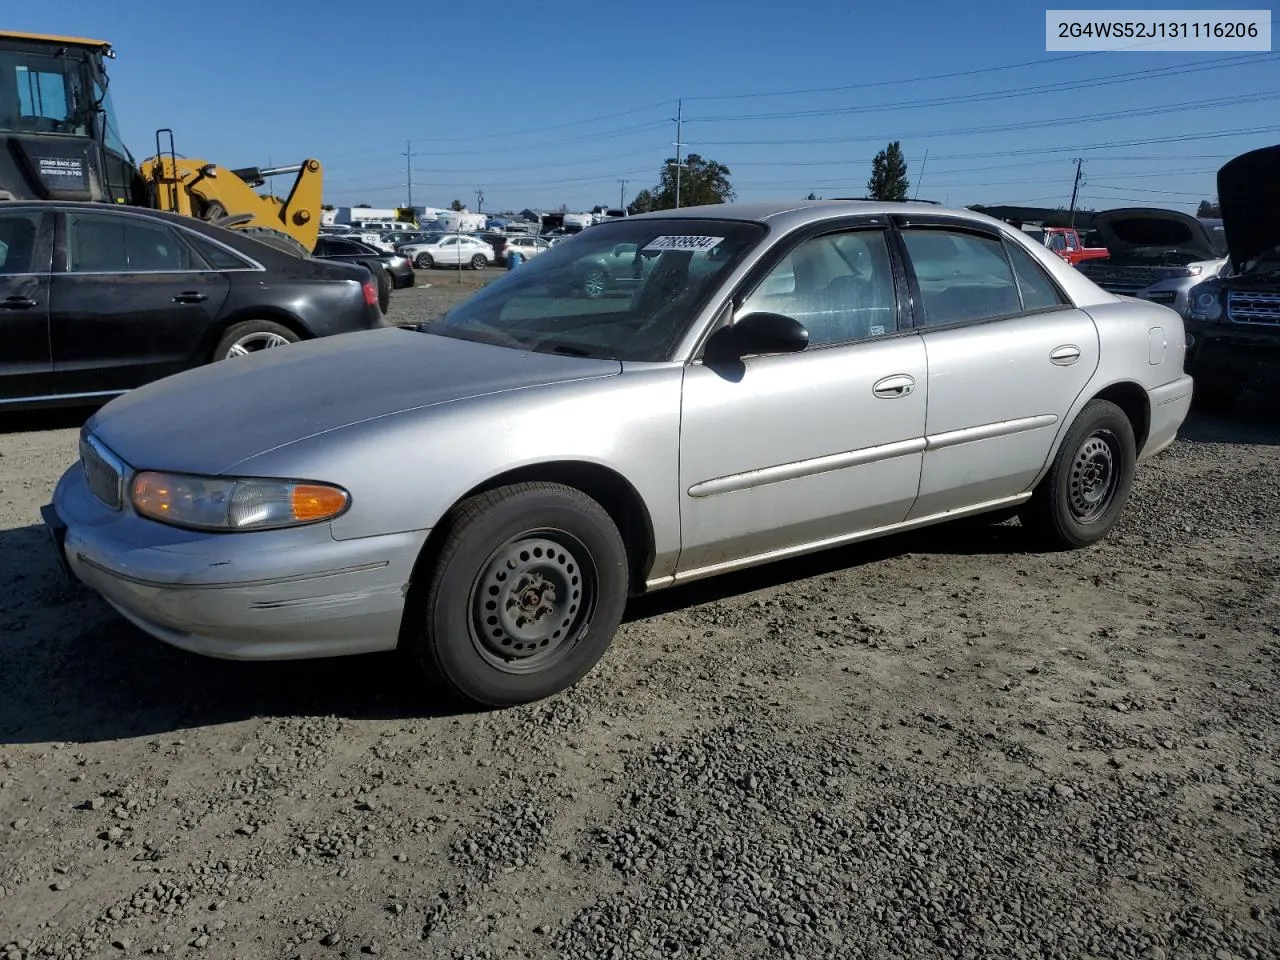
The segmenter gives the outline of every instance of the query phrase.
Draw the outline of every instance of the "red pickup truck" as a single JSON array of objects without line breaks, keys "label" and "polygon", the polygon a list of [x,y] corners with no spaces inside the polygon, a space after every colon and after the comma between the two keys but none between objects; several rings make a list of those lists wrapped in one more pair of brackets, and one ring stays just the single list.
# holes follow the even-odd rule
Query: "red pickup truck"
[{"label": "red pickup truck", "polygon": [[1087,260],[1104,259],[1109,258],[1109,251],[1104,247],[1085,247],[1082,242],[1078,233],[1073,227],[1047,227],[1023,226],[1023,231],[1034,237],[1069,263],[1075,265]]}]

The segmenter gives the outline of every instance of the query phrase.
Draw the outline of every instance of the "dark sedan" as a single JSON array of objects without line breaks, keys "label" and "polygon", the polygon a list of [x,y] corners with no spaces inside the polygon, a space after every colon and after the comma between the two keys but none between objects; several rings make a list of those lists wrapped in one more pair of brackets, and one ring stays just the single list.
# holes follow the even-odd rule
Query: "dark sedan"
[{"label": "dark sedan", "polygon": [[399,254],[384,252],[353,238],[322,236],[318,239],[313,255],[323,259],[351,262],[363,264],[368,261],[380,263],[390,276],[394,289],[412,287],[415,282],[415,272],[409,259]]},{"label": "dark sedan", "polygon": [[80,202],[9,202],[0,207],[0,409],[98,402],[185,369],[306,339],[385,326],[373,277],[366,267],[295,256],[246,235],[189,218],[139,208]]}]

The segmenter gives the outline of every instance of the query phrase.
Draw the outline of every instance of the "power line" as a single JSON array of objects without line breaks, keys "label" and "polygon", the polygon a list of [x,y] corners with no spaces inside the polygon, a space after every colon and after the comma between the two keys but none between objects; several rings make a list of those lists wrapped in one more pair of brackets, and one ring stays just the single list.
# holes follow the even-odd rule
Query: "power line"
[{"label": "power line", "polygon": [[1086,80],[1070,80],[1030,87],[1022,87],[984,93],[964,94],[878,104],[867,104],[810,110],[688,118],[688,122],[703,123],[779,119],[804,119],[874,112],[976,103],[1018,98],[1039,94],[1072,91],[1127,82],[1225,69],[1280,59],[1280,54],[1251,54],[1217,60],[1206,64],[1158,67]]},{"label": "power line", "polygon": [[1086,123],[1196,111],[1229,105],[1234,105],[1280,99],[1280,91],[1269,91],[1245,97],[1231,96],[1189,104],[1182,100],[1175,104],[1136,108],[1101,114],[1092,114],[1042,120],[1019,121],[980,127],[965,127],[928,131],[884,133],[849,137],[797,138],[771,140],[725,141],[696,141],[694,145],[707,146],[795,145],[826,143],[878,142],[886,140],[904,140],[1040,129]]}]

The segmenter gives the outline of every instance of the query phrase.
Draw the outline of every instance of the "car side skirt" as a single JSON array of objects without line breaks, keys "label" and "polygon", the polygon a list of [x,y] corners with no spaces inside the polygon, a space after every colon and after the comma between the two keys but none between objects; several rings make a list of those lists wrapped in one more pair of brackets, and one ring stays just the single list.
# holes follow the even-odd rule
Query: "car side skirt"
[{"label": "car side skirt", "polygon": [[762,565],[776,561],[903,532],[913,529],[1022,504],[1031,498],[1032,490],[1012,496],[976,504],[970,507],[942,512],[892,525],[869,529],[808,542],[776,550],[705,566],[646,581],[644,590],[651,592],[720,574]]}]

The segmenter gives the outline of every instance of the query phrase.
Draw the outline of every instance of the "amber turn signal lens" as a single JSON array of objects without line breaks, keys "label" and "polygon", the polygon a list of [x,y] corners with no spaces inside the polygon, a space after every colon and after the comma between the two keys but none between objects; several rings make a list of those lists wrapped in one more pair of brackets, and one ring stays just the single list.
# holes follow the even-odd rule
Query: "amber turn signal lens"
[{"label": "amber turn signal lens", "polygon": [[291,501],[293,518],[300,522],[324,519],[341,513],[347,505],[347,494],[342,490],[330,487],[311,484],[296,484],[292,491]]}]

